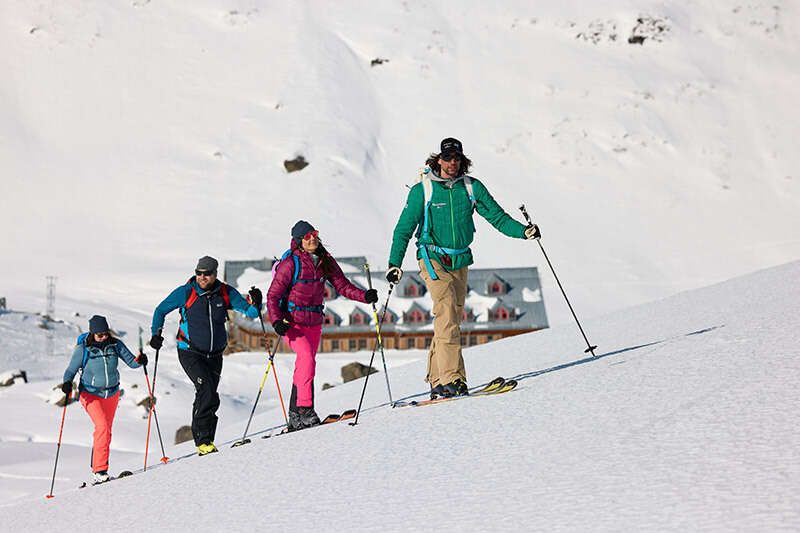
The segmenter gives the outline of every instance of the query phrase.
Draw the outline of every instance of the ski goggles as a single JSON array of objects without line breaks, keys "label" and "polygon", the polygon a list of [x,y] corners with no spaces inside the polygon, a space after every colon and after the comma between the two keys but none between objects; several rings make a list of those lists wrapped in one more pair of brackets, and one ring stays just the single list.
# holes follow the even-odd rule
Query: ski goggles
[{"label": "ski goggles", "polygon": [[307,233],[303,236],[303,240],[309,240],[313,238],[317,238],[319,234],[319,230],[314,230]]}]

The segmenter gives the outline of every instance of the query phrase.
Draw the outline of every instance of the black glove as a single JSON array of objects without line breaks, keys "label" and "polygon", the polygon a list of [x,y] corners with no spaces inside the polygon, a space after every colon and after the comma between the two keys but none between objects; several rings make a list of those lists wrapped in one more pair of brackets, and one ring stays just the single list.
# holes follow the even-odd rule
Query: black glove
[{"label": "black glove", "polygon": [[532,224],[525,227],[525,238],[529,240],[534,239],[540,239],[541,235],[538,225]]},{"label": "black glove", "polygon": [[73,387],[73,382],[71,381],[67,381],[63,383],[62,382],[61,388],[62,392],[68,397],[69,397],[72,391]]},{"label": "black glove", "polygon": [[263,300],[263,296],[261,291],[256,286],[252,286],[249,292],[250,299],[253,306],[260,310],[262,306]]},{"label": "black glove", "polygon": [[398,283],[401,278],[402,278],[403,272],[399,267],[390,264],[389,269],[386,273],[385,277],[389,283],[394,284]]},{"label": "black glove", "polygon": [[156,334],[151,337],[149,344],[153,349],[158,350],[163,346],[163,340],[164,340],[162,336],[158,334]]},{"label": "black glove", "polygon": [[272,324],[274,330],[279,336],[283,336],[287,333],[291,326],[289,322],[284,319],[282,320],[277,320],[274,322]]},{"label": "black glove", "polygon": [[136,359],[136,360],[140,365],[144,366],[148,364],[148,359],[145,353],[141,352]]},{"label": "black glove", "polygon": [[365,293],[364,298],[365,296],[366,303],[371,303],[369,304],[376,303],[378,300],[378,294],[376,289],[368,289]]}]

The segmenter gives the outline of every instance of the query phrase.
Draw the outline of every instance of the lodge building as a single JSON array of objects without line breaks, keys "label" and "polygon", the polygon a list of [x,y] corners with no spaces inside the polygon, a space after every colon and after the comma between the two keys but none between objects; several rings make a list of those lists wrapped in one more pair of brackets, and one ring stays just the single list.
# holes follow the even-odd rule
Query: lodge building
[{"label": "lodge building", "polygon": [[[549,327],[537,267],[470,269],[467,294],[461,322],[461,341],[463,346],[472,346]],[[383,321],[381,332],[385,349],[425,349],[430,347],[433,335],[432,301],[418,272],[405,272],[400,282],[394,287]],[[371,305],[340,298],[331,284],[326,284],[323,333],[320,352],[349,352],[374,349],[376,343],[375,318]],[[252,261],[226,261],[224,269],[224,280],[244,293],[252,285],[256,285],[266,294],[271,276],[272,258]],[[260,322],[231,312],[228,326],[230,351],[257,350],[264,348],[264,338]],[[362,289],[369,285],[363,267],[366,261],[362,256],[336,258],[348,279]],[[372,271],[372,281],[379,294],[378,319],[384,307],[389,288],[382,271]],[[276,338],[269,317],[264,317],[264,325],[271,343]],[[283,352],[292,351],[282,342],[277,351]]]}]

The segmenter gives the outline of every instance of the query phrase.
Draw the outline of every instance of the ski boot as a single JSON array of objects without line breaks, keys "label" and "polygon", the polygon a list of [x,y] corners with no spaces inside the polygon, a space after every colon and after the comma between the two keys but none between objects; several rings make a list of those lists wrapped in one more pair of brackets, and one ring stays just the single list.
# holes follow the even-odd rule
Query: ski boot
[{"label": "ski boot", "polygon": [[92,485],[96,485],[110,481],[111,478],[106,470],[94,472],[92,476]]},{"label": "ski boot", "polygon": [[434,387],[431,388],[430,397],[431,400],[435,400],[439,398],[444,397],[444,389],[443,385],[439,384]]},{"label": "ski boot", "polygon": [[442,396],[447,397],[461,396],[468,395],[469,393],[467,384],[461,379],[459,378],[452,382],[447,384],[443,386],[443,392]]},{"label": "ski boot", "polygon": [[198,456],[202,456],[218,452],[218,450],[213,442],[211,443],[207,443],[201,444],[197,446],[197,450]]},{"label": "ski boot", "polygon": [[319,425],[321,422],[313,407],[302,407],[298,406],[296,410],[290,409],[289,413],[288,428],[289,431],[295,431]]}]

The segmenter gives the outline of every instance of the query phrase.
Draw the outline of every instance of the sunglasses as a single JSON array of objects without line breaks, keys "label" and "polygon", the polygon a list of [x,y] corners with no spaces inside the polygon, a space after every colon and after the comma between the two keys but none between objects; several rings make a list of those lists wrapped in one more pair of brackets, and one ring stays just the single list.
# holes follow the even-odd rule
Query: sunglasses
[{"label": "sunglasses", "polygon": [[215,271],[196,270],[195,272],[196,276],[201,277],[210,277],[216,275],[216,271]]},{"label": "sunglasses", "polygon": [[97,337],[101,337],[100,338],[104,337],[108,337],[109,335],[109,333],[107,332],[100,332],[93,334]]},{"label": "sunglasses", "polygon": [[317,238],[319,234],[319,231],[315,230],[314,230],[307,233],[303,236],[303,240],[309,240],[312,238]]},{"label": "sunglasses", "polygon": [[440,159],[444,161],[449,162],[455,159],[460,159],[460,154],[453,152],[449,153],[440,155]]}]

